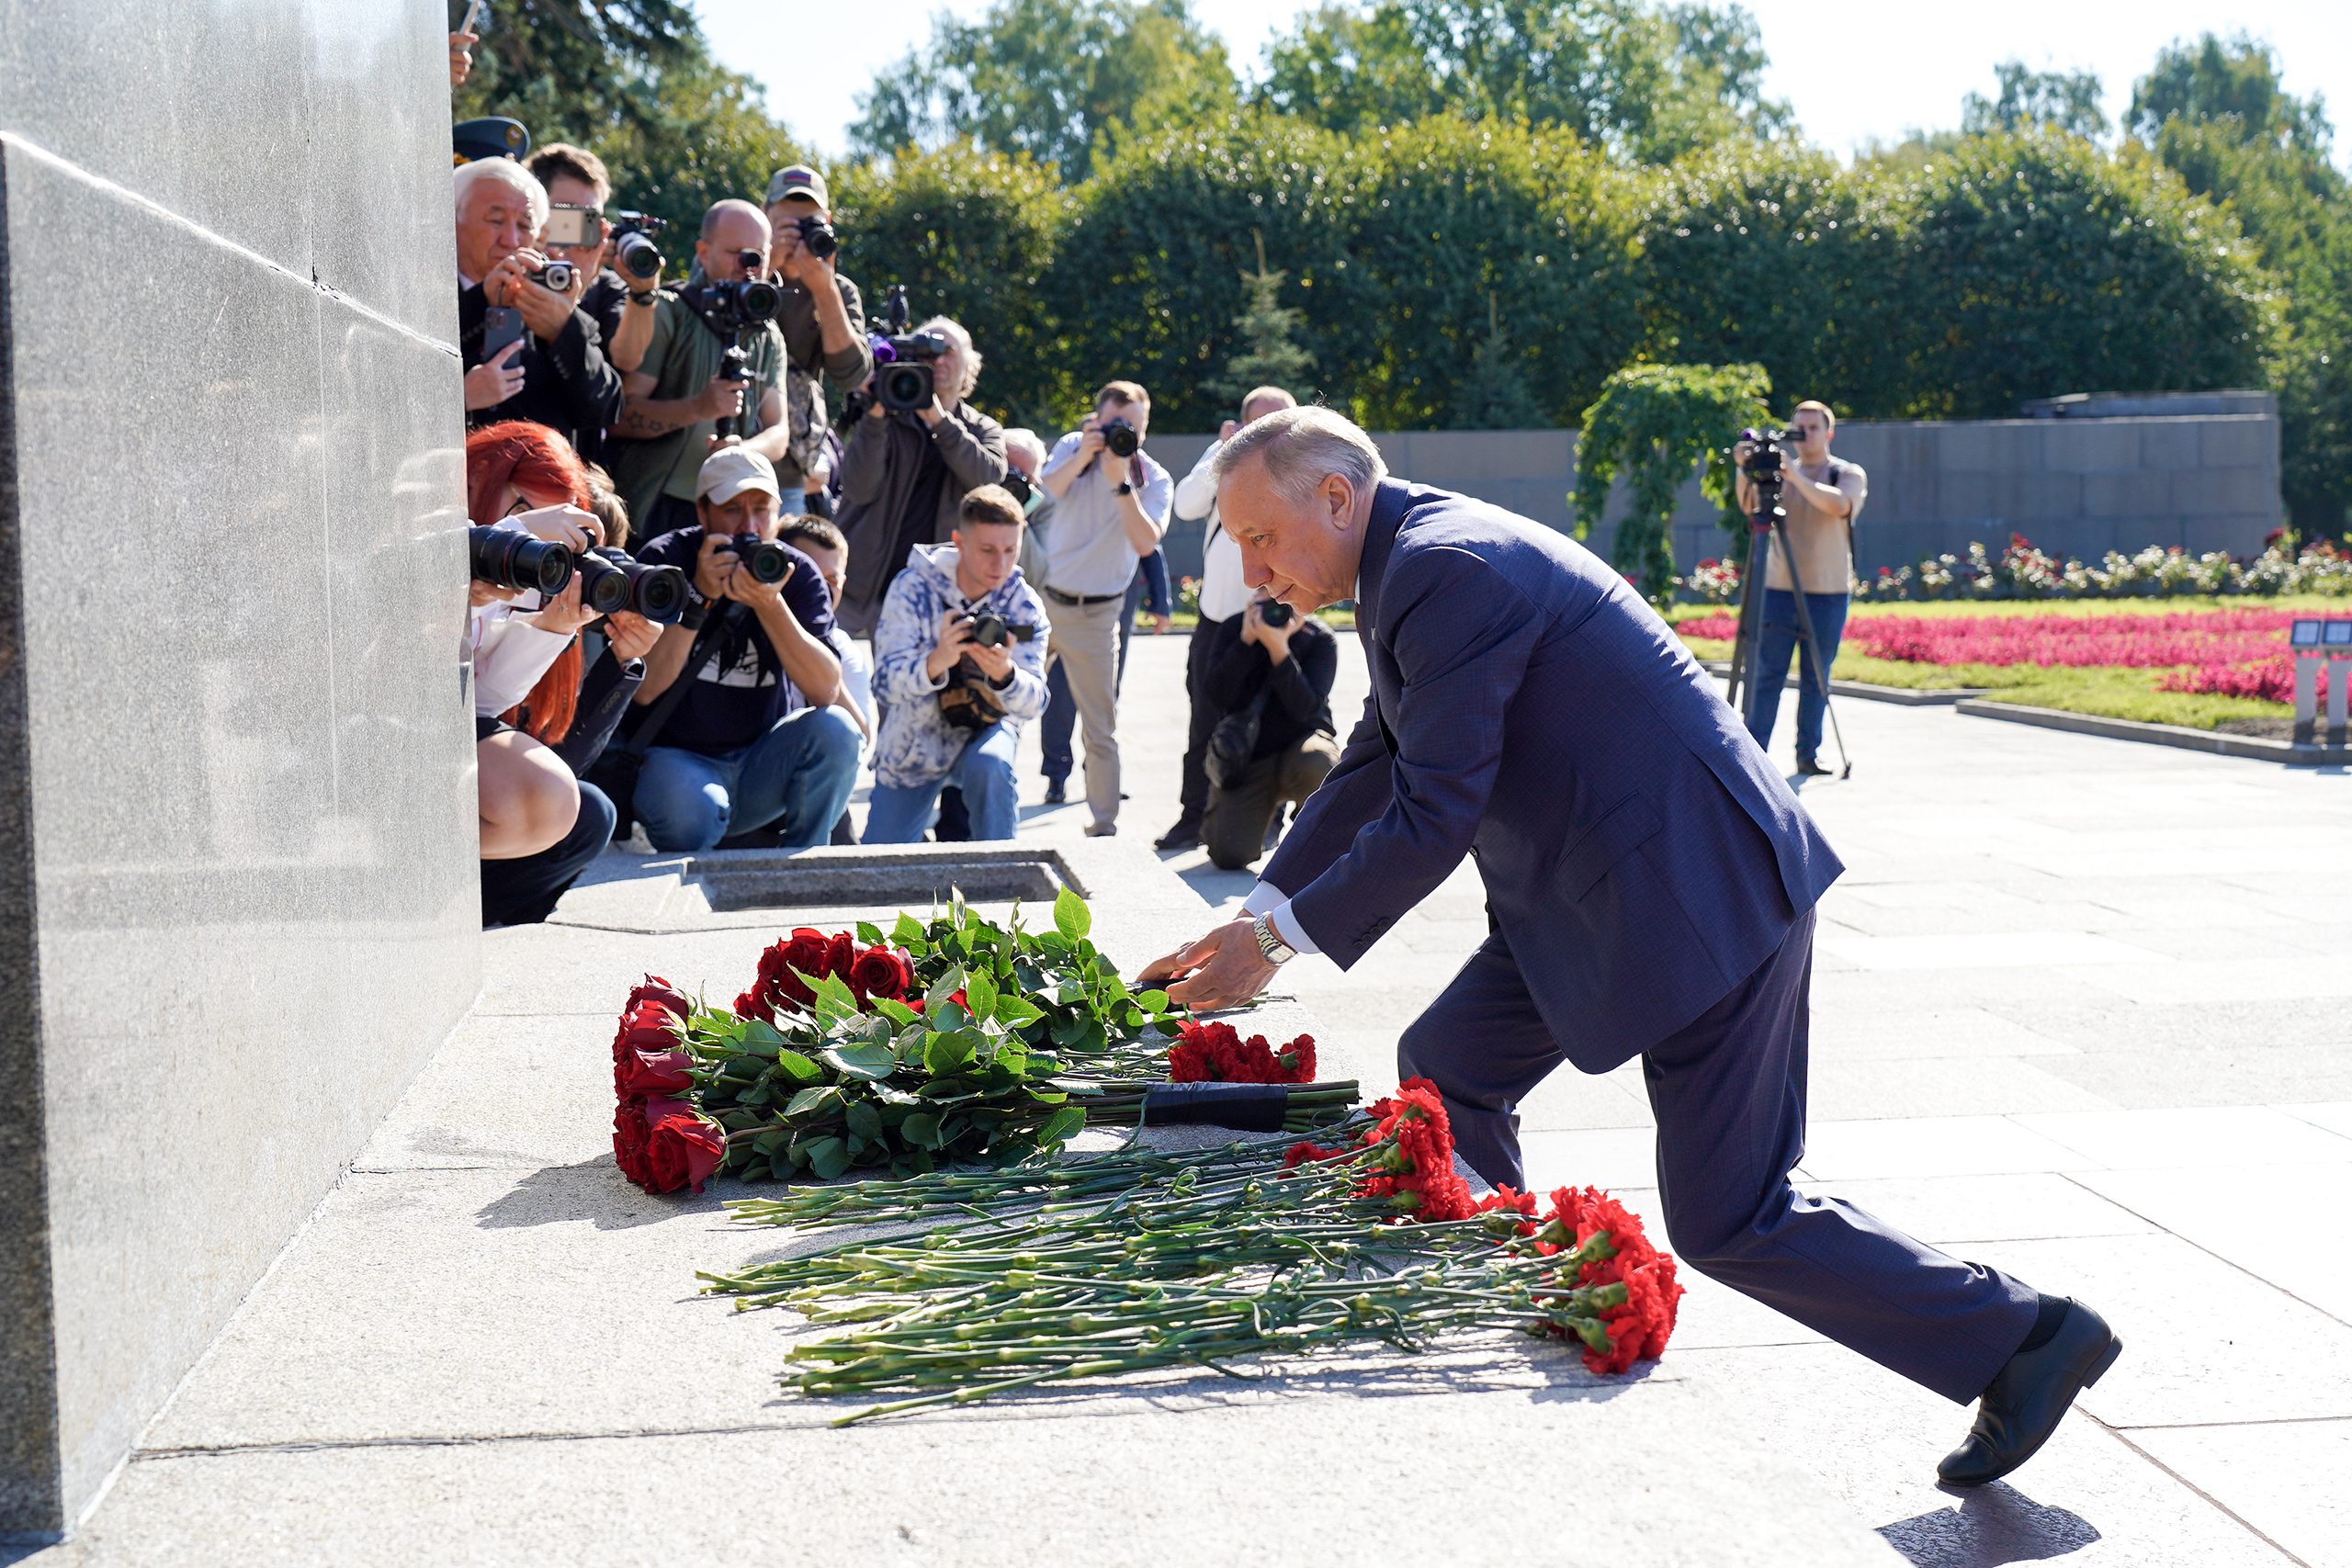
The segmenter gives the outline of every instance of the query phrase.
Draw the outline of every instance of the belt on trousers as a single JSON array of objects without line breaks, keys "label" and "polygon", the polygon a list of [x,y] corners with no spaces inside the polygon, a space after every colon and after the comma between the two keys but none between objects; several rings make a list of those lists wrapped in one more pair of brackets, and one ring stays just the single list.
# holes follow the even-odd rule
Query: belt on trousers
[{"label": "belt on trousers", "polygon": [[1083,607],[1123,600],[1125,592],[1099,595],[1075,595],[1065,593],[1046,586],[1043,591],[1048,598],[1066,606],[1074,607]]}]

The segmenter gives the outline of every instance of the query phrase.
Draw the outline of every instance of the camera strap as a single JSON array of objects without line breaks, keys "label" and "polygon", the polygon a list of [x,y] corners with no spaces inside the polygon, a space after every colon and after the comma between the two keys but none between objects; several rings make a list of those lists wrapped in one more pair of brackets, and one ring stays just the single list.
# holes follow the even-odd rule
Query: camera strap
[{"label": "camera strap", "polygon": [[721,639],[741,608],[740,602],[730,601],[716,608],[697,631],[676,680],[653,702],[622,750],[626,755],[639,761],[657,739],[667,722],[702,672],[719,656]]}]

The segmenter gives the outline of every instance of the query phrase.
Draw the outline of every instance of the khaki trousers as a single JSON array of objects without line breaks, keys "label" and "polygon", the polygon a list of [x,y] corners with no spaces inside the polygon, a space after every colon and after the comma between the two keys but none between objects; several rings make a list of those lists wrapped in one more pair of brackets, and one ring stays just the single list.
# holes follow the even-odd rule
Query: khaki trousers
[{"label": "khaki trousers", "polygon": [[1222,869],[1238,870],[1253,863],[1264,852],[1264,837],[1275,812],[1284,802],[1303,802],[1318,786],[1338,759],[1340,748],[1333,737],[1317,732],[1273,755],[1254,760],[1238,785],[1229,790],[1212,786],[1201,829],[1211,861]]},{"label": "khaki trousers", "polygon": [[1048,645],[1049,662],[1061,662],[1082,729],[1086,794],[1095,827],[1114,825],[1120,804],[1120,761],[1115,734],[1118,671],[1118,628],[1125,604],[1124,595],[1084,606],[1067,605],[1048,596],[1046,604],[1052,626]]}]

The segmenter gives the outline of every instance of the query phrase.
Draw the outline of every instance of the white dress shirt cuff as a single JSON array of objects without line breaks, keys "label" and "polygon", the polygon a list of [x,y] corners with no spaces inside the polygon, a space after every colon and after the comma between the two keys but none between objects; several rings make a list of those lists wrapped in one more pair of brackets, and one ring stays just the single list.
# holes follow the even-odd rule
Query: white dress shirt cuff
[{"label": "white dress shirt cuff", "polygon": [[1302,954],[1318,954],[1320,950],[1299,924],[1291,908],[1291,900],[1278,888],[1261,880],[1243,902],[1242,911],[1250,917],[1264,915],[1287,945]]}]

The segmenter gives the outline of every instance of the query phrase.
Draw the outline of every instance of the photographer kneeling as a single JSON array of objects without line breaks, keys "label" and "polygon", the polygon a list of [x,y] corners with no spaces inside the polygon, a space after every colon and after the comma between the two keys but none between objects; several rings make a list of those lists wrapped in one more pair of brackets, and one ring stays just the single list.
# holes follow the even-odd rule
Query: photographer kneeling
[{"label": "photographer kneeling", "polygon": [[781,847],[804,848],[826,842],[854,785],[862,739],[858,724],[837,706],[842,671],[828,639],[833,625],[830,594],[817,565],[800,551],[777,542],[779,486],[767,458],[739,445],[714,452],[698,470],[697,526],[664,534],[637,552],[639,561],[680,568],[692,582],[687,612],[654,646],[634,703],[648,711],[629,736],[629,753],[641,756],[632,790],[632,811],[655,848],[665,852],[708,850],[728,837],[775,824]]},{"label": "photographer kneeling", "polygon": [[884,706],[870,810],[864,839],[866,844],[918,842],[930,826],[942,789],[952,784],[963,793],[974,840],[1012,840],[1018,829],[1015,759],[1019,724],[1042,713],[1046,698],[1044,667],[1049,625],[1044,607],[1018,568],[1024,525],[1023,507],[1004,488],[988,484],[963,497],[951,545],[915,549],[888,592],[875,636],[876,692]]},{"label": "photographer kneeling", "polygon": [[1263,853],[1283,805],[1306,801],[1340,757],[1329,700],[1338,669],[1337,639],[1317,617],[1299,614],[1260,590],[1243,613],[1238,638],[1207,671],[1201,694],[1221,716],[1211,735],[1206,761],[1210,787],[1201,831],[1213,863],[1227,871],[1245,868]]}]

